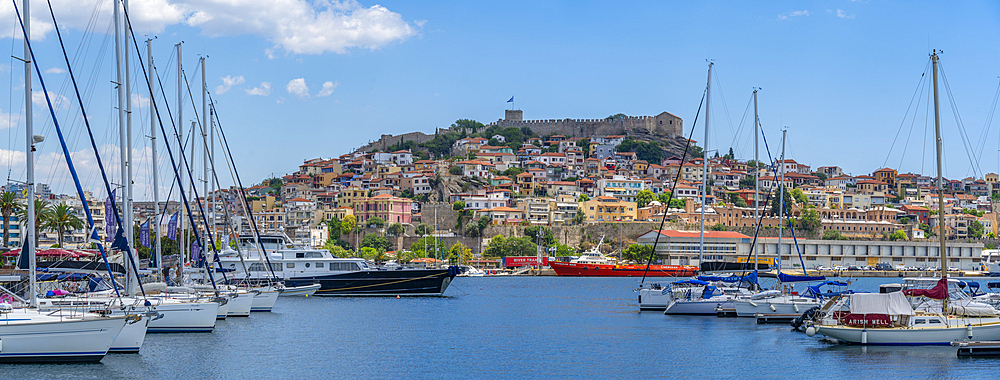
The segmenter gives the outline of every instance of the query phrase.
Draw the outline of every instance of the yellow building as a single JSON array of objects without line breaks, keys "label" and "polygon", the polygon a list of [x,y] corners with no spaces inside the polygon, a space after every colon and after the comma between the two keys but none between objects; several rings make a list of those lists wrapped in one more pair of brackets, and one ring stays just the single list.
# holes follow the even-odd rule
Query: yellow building
[{"label": "yellow building", "polygon": [[352,207],[357,199],[366,198],[368,193],[364,190],[357,187],[350,187],[343,190],[339,196],[337,203],[338,207]]},{"label": "yellow building", "polygon": [[259,213],[264,210],[273,209],[275,206],[276,198],[271,195],[267,195],[259,199],[251,201],[251,208],[254,213]]},{"label": "yellow building", "polygon": [[605,196],[599,196],[584,202],[580,202],[580,207],[584,212],[587,221],[597,222],[606,221],[631,221],[636,219],[637,213],[636,202],[621,201],[615,197]]}]

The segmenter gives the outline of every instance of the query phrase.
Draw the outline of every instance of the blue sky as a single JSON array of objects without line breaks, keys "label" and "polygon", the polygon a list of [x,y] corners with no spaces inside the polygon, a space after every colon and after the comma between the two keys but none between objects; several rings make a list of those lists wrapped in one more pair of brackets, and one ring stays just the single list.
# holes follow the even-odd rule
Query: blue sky
[{"label": "blue sky", "polygon": [[[176,109],[173,45],[182,39],[185,70],[197,86],[197,55],[207,55],[207,78],[245,183],[294,171],[305,158],[338,156],[382,135],[442,128],[463,117],[486,123],[500,119],[511,95],[528,119],[599,118],[613,114],[654,115],[665,110],[685,118],[685,133],[695,126],[695,140],[703,140],[702,122],[692,124],[706,81],[707,58],[715,61],[710,149],[734,148],[740,158],[753,158],[747,121],[735,138],[754,86],[759,87],[759,114],[774,151],[783,125],[789,129],[788,157],[815,167],[837,165],[858,176],[884,166],[933,175],[932,138],[925,139],[926,96],[906,113],[932,48],[943,49],[942,63],[970,140],[984,152],[976,171],[996,172],[1000,163],[1000,126],[993,126],[982,138],[1000,75],[1000,5],[993,2],[891,2],[887,1],[751,2],[423,2],[401,1],[328,3],[324,1],[283,0],[279,2],[132,0],[133,14],[140,34],[156,34],[154,57],[172,107]],[[72,57],[86,51],[73,66],[78,76],[87,76],[88,114],[109,160],[116,154],[114,68],[109,36],[111,2],[53,1]],[[0,78],[11,90],[0,94],[0,121],[10,120],[0,134],[9,140],[0,146],[0,168],[13,179],[23,178],[23,164],[11,150],[23,150],[21,65],[9,58]],[[947,176],[959,178],[974,174],[946,95],[941,92]],[[58,162],[58,146],[42,108],[35,107],[36,128],[51,137],[40,149],[38,180],[51,182],[56,191],[71,192]],[[65,68],[54,33],[42,29],[35,49],[43,68]],[[80,138],[79,108],[69,101],[58,116],[71,135],[71,149],[87,161],[86,142]],[[73,100],[65,72],[44,75],[51,91]],[[148,134],[148,111],[134,111],[137,154],[148,147],[138,136]],[[0,45],[21,56],[20,39],[10,39],[12,30],[0,31]],[[49,19],[43,1],[31,8],[39,26]],[[149,164],[138,161],[137,182],[148,182]],[[84,175],[87,188],[99,188],[95,174]],[[0,16],[15,22],[9,3]],[[193,116],[189,104],[185,104],[185,126]],[[890,154],[890,147],[902,123],[902,132]],[[91,32],[84,32],[97,8]],[[149,193],[148,184],[136,197]]]}]

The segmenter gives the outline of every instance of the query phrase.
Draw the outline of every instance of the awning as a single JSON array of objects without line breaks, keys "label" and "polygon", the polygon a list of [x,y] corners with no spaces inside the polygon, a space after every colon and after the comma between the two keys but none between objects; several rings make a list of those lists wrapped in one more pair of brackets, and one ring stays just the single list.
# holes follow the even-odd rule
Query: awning
[{"label": "awning", "polygon": [[853,314],[877,314],[900,315],[915,315],[913,309],[902,292],[894,292],[890,293],[858,293],[850,295],[850,312]]}]

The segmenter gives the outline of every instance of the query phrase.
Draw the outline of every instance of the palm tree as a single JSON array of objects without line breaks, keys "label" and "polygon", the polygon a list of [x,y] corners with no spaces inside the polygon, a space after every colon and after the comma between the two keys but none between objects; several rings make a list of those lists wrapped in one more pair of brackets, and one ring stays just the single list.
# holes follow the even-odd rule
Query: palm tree
[{"label": "palm tree", "polygon": [[66,230],[82,229],[84,225],[83,221],[79,218],[75,209],[65,204],[60,204],[50,209],[43,223],[43,227],[57,232],[57,241],[60,248],[65,248],[63,244],[64,234]]},{"label": "palm tree", "polygon": [[2,215],[3,245],[5,247],[9,246],[9,224],[11,215],[17,212],[23,208],[23,205],[17,201],[17,194],[14,192],[5,191],[0,194],[0,215]]},{"label": "palm tree", "polygon": [[[38,249],[39,229],[50,216],[49,216],[52,211],[51,205],[48,204],[41,200],[34,200],[35,224],[33,227],[34,237],[33,245],[34,249]],[[25,223],[27,222],[27,209],[22,205],[21,209],[16,211],[16,215],[21,224],[28,228]],[[23,238],[22,240],[22,246],[24,246]]]}]

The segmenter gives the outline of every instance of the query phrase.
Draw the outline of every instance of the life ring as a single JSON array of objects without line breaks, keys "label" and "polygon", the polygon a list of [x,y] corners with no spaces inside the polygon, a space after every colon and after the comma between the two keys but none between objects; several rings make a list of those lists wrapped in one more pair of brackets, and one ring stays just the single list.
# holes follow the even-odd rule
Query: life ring
[{"label": "life ring", "polygon": [[77,293],[79,289],[79,288],[78,284],[74,283],[70,283],[67,287],[68,291],[72,293]]},{"label": "life ring", "polygon": [[4,293],[5,294],[0,294],[0,303],[13,304],[14,302],[13,298],[10,294]]}]

